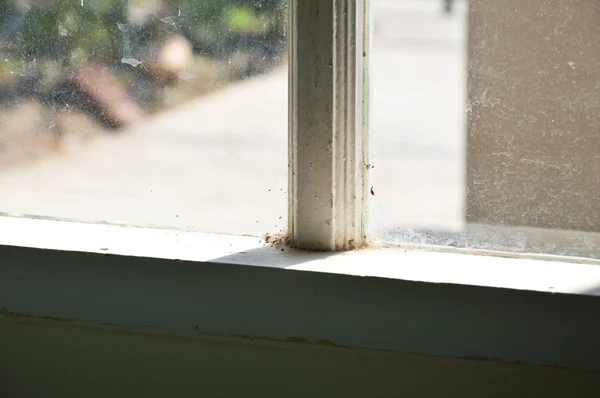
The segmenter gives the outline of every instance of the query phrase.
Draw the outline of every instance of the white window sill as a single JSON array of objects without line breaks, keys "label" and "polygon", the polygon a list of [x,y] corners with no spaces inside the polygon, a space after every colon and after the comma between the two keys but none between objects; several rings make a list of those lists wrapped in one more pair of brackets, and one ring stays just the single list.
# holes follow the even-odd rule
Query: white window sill
[{"label": "white window sill", "polygon": [[94,326],[115,325],[121,330],[145,331],[170,335],[222,335],[397,351],[422,355],[490,360],[600,371],[599,312],[600,273],[595,261],[567,263],[556,258],[514,258],[440,251],[393,248],[376,248],[336,254],[275,249],[253,237],[215,235],[15,217],[0,217],[0,319],[9,322],[52,322],[56,319]]},{"label": "white window sill", "polygon": [[0,245],[153,258],[242,265],[382,278],[435,283],[443,283],[581,295],[600,295],[600,261],[596,260],[555,256],[523,255],[470,250],[435,248],[373,246],[367,249],[339,253],[311,252],[300,251],[265,243],[263,238],[178,231],[31,218],[0,216]]}]

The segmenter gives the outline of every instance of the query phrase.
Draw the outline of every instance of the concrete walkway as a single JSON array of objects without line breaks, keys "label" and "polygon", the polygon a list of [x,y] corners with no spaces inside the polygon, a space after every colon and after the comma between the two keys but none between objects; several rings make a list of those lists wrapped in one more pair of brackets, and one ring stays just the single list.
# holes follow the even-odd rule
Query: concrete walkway
[{"label": "concrete walkway", "polygon": [[[144,226],[157,226],[198,231],[259,235],[285,228],[287,209],[287,71],[282,69],[272,74],[252,79],[146,121],[115,137],[99,140],[84,149],[0,173],[0,212],[39,215],[90,221],[105,221]],[[372,204],[372,220],[375,227],[411,227],[449,229],[461,225],[464,209],[464,129],[465,51],[464,2],[458,1],[456,13],[450,18],[442,16],[442,0],[375,0],[374,87],[374,185],[376,194]]]},{"label": "concrete walkway", "polygon": [[442,14],[442,1],[420,0],[375,0],[372,5],[375,18],[375,35],[373,53],[373,132],[371,141],[374,154],[373,184],[377,189],[371,205],[371,225],[378,229],[403,227],[442,230],[453,230],[463,226],[465,202],[466,115],[465,111],[466,79],[466,1],[456,0],[454,14],[448,18]]}]

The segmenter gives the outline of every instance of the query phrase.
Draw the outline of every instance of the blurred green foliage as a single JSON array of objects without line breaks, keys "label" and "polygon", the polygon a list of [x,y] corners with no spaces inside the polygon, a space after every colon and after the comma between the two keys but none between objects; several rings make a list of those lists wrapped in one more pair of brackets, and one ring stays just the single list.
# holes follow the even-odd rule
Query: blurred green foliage
[{"label": "blurred green foliage", "polygon": [[20,64],[21,71],[34,68],[36,62],[51,60],[59,64],[64,73],[84,62],[99,61],[109,65],[118,65],[123,57],[136,58],[143,48],[171,34],[182,34],[190,40],[195,52],[220,58],[229,56],[236,51],[269,53],[282,51],[285,41],[285,20],[286,0],[165,0],[161,2],[154,0],[67,0],[30,0],[25,3],[19,0],[0,0],[0,63]]},{"label": "blurred green foliage", "polygon": [[182,29],[191,40],[198,51],[219,56],[225,55],[236,49],[245,47],[274,46],[283,39],[285,28],[285,15],[287,0],[181,0],[180,4],[183,20]]},{"label": "blurred green foliage", "polygon": [[48,58],[56,60],[67,67],[74,66],[89,60],[107,60],[114,59],[119,57],[121,42],[121,33],[117,27],[116,22],[122,20],[124,13],[124,8],[120,0],[102,0],[93,2],[87,7],[74,6],[73,0],[55,0],[50,8],[33,7],[24,15],[21,27],[18,31],[15,40],[22,60],[30,62],[34,60]]}]

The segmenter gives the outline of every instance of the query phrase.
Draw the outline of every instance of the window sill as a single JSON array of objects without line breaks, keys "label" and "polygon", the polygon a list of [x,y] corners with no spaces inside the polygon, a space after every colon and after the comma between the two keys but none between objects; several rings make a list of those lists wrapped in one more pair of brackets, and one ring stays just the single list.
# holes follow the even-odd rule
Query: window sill
[{"label": "window sill", "polygon": [[275,249],[253,237],[214,235],[14,217],[0,217],[0,316],[16,322],[48,322],[49,318],[95,325],[115,325],[123,328],[171,334],[196,334],[225,335],[399,351],[416,354],[494,360],[600,371],[599,319],[596,315],[600,309],[600,272],[594,263],[565,263],[555,259],[515,258],[396,248],[376,248],[337,254]]},{"label": "window sill", "polygon": [[263,238],[157,229],[32,218],[10,217],[0,217],[0,241],[1,245],[55,250],[201,262],[254,266],[367,277],[373,277],[434,283],[443,283],[581,295],[600,295],[600,261],[591,259],[545,255],[522,255],[511,253],[496,253],[489,251],[414,246],[400,247],[373,246],[367,249],[336,253],[299,251],[280,245],[266,244]]}]

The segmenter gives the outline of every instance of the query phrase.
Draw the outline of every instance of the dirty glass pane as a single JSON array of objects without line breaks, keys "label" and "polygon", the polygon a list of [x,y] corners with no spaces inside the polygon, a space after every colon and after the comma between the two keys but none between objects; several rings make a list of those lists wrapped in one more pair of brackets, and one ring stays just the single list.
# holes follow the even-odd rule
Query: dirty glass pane
[{"label": "dirty glass pane", "polygon": [[282,228],[286,214],[287,131],[286,0],[0,0],[0,213],[228,233],[261,234]]},{"label": "dirty glass pane", "polygon": [[388,242],[448,246],[505,251],[600,257],[600,136],[597,129],[600,124],[600,71],[596,58],[600,57],[600,2],[588,0],[373,0],[375,27],[373,71],[374,89],[374,196],[372,200],[373,229],[376,235]]}]

